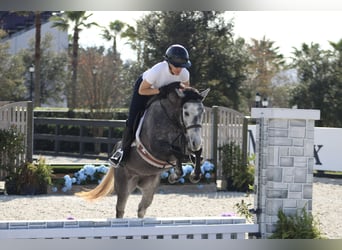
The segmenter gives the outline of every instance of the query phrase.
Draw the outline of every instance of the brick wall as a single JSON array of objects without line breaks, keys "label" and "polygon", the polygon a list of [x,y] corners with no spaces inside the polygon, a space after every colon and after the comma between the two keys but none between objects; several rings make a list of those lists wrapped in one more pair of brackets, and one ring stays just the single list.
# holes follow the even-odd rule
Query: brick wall
[{"label": "brick wall", "polygon": [[287,215],[295,214],[298,210],[304,207],[310,212],[312,209],[312,197],[313,169],[314,159],[313,155],[314,141],[314,124],[315,120],[319,119],[319,111],[313,110],[257,108],[252,109],[252,118],[257,118],[256,141],[257,163],[255,181],[255,205],[258,212],[256,216],[262,238],[266,238],[271,235],[275,228],[275,225],[278,219],[277,214],[280,209]]}]

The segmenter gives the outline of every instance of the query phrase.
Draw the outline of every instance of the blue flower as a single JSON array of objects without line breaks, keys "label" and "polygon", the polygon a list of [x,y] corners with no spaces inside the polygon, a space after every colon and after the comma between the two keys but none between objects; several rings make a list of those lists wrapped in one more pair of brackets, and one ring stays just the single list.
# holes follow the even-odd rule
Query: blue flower
[{"label": "blue flower", "polygon": [[65,175],[64,178],[65,183],[64,181],[64,187],[62,188],[65,188],[67,190],[71,190],[72,186],[72,180],[70,176],[69,175]]},{"label": "blue flower", "polygon": [[191,173],[193,170],[194,169],[193,166],[192,166],[188,164],[187,165],[183,165],[182,167],[183,171],[183,176],[184,176]]},{"label": "blue flower", "polygon": [[208,161],[205,161],[201,166],[201,171],[203,175],[205,172],[209,172],[214,170],[214,165]]},{"label": "blue flower", "polygon": [[97,167],[96,168],[96,172],[102,173],[105,174],[108,172],[109,167],[102,165]]},{"label": "blue flower", "polygon": [[161,176],[160,174],[161,179],[165,179],[168,178],[169,174],[168,171],[165,171],[161,173]]},{"label": "blue flower", "polygon": [[179,179],[178,182],[182,184],[184,184],[185,180],[183,177]]},{"label": "blue flower", "polygon": [[95,166],[90,164],[89,165],[85,165],[83,168],[86,175],[90,176],[94,176],[92,175],[94,174],[96,170],[95,171]]}]

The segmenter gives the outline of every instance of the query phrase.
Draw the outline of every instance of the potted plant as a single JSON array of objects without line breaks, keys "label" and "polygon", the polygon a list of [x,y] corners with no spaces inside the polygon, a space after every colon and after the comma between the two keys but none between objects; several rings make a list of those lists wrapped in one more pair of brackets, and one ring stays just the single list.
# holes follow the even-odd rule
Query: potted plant
[{"label": "potted plant", "polygon": [[44,158],[40,158],[37,162],[29,162],[23,163],[16,176],[17,186],[17,190],[18,194],[25,195],[47,194],[48,186],[52,184],[52,167],[46,164]]}]

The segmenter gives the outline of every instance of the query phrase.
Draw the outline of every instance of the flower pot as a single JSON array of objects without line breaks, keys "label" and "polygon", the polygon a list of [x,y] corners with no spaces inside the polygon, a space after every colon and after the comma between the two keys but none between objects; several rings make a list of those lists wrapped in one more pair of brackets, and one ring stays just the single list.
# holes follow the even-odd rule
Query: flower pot
[{"label": "flower pot", "polygon": [[16,195],[18,194],[16,181],[12,179],[10,179],[5,181],[5,189],[7,194],[10,195]]},{"label": "flower pot", "polygon": [[41,185],[37,185],[27,184],[28,185],[23,185],[20,189],[20,195],[32,195],[47,194],[47,185],[45,184]]}]

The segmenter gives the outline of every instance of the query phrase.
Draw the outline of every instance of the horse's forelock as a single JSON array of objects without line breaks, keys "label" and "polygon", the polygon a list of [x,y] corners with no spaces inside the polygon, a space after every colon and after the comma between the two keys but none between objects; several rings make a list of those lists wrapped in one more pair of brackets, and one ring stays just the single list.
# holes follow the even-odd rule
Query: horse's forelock
[{"label": "horse's forelock", "polygon": [[202,101],[203,97],[200,94],[196,89],[193,89],[189,88],[191,89],[186,89],[183,91],[184,95],[184,97],[182,99],[182,104],[183,104],[190,101]]}]

